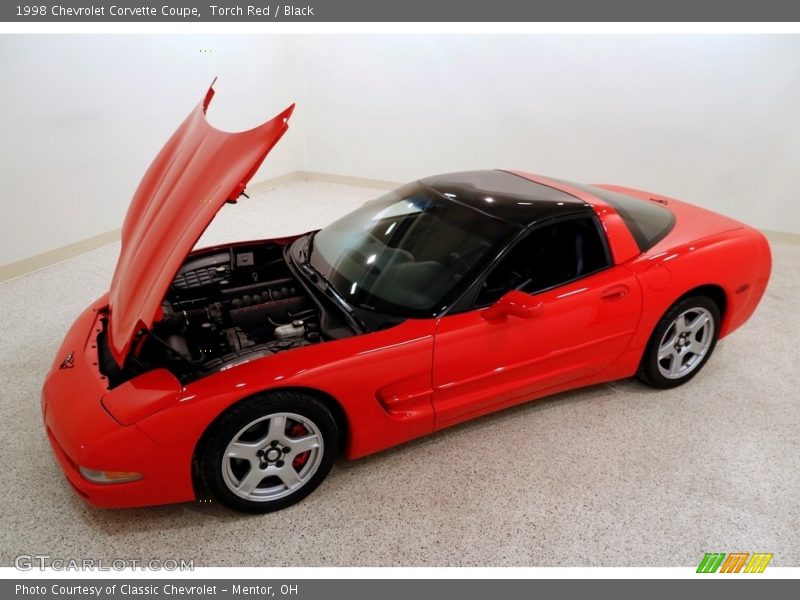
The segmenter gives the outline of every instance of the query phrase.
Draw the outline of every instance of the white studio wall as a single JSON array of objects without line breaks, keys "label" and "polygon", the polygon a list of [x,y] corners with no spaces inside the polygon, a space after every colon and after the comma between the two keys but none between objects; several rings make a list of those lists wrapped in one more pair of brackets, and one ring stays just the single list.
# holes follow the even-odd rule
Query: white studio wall
[{"label": "white studio wall", "polygon": [[800,36],[488,35],[351,35],[77,36],[0,36],[0,65],[5,91],[0,97],[0,216],[0,267],[119,228],[136,184],[156,152],[200,97],[214,76],[220,76],[208,118],[220,129],[242,130],[262,122],[295,100],[298,104],[289,132],[269,157],[253,182],[299,170],[398,182],[440,172],[478,168],[516,168],[584,182],[610,182],[651,190],[695,202],[765,229],[800,234],[800,109]]},{"label": "white studio wall", "polygon": [[[0,179],[3,188],[0,204],[0,266],[119,228],[136,186],[158,150],[201,98],[215,76],[219,76],[208,115],[211,123],[224,130],[245,130],[266,121],[296,99],[294,66],[289,59],[294,41],[287,36],[163,36],[137,35],[123,36],[0,36],[0,71],[5,89],[0,99]],[[255,177],[256,181],[300,169],[301,137],[298,118]]]},{"label": "white studio wall", "polygon": [[515,168],[587,183],[615,183],[670,195],[708,207],[765,229],[800,234],[800,36],[643,35],[413,36],[305,36],[302,45],[302,91],[309,104],[305,119],[308,170],[401,181],[439,172],[480,168]]}]

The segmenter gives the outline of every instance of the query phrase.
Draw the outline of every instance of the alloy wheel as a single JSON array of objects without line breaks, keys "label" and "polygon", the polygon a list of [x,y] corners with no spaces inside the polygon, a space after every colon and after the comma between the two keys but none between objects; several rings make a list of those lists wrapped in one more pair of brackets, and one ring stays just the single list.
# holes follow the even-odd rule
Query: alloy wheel
[{"label": "alloy wheel", "polygon": [[692,307],[680,313],[667,329],[661,339],[658,347],[657,362],[660,374],[667,379],[680,379],[692,372],[700,365],[708,352],[714,338],[714,319],[710,311],[702,307]]},{"label": "alloy wheel", "polygon": [[279,412],[258,418],[241,429],[228,444],[222,457],[222,477],[225,484],[234,494],[249,501],[262,502],[274,501],[292,494],[302,487],[314,476],[322,461],[324,453],[323,437],[317,425],[305,416],[288,412]]}]

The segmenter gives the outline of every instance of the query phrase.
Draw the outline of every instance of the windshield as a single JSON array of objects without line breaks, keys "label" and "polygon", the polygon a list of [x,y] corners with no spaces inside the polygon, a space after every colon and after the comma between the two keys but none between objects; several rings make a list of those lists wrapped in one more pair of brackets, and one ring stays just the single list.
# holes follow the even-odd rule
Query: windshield
[{"label": "windshield", "polygon": [[494,218],[441,197],[436,191],[415,182],[374,200],[323,229],[314,236],[310,262],[336,289],[349,304],[361,308],[399,316],[432,316],[445,307],[451,297],[461,289],[461,283],[470,281],[496,250],[518,230],[516,226]]}]

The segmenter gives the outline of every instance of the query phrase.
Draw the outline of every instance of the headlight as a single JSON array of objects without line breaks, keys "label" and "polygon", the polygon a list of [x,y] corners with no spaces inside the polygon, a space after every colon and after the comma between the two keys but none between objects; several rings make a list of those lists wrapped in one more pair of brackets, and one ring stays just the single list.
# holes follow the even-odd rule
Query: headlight
[{"label": "headlight", "polygon": [[142,478],[141,473],[128,471],[108,471],[89,469],[79,465],[79,470],[82,476],[89,481],[95,483],[108,484],[129,482],[138,480]]}]

